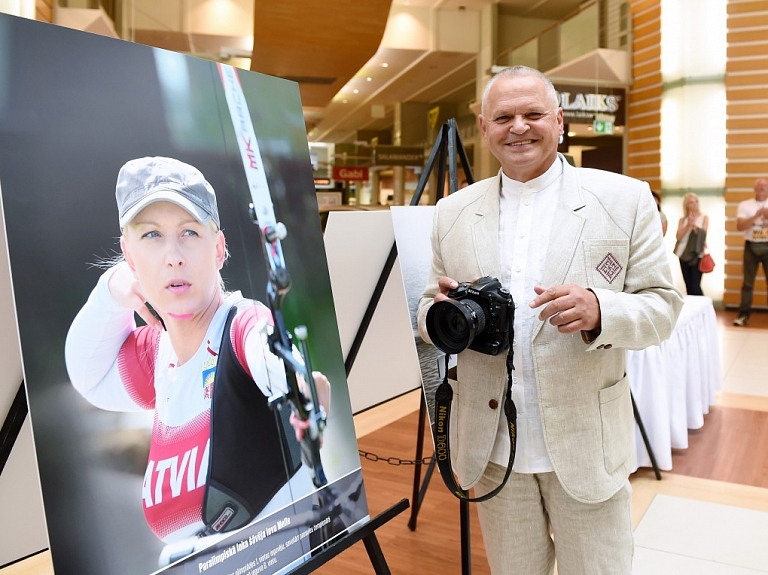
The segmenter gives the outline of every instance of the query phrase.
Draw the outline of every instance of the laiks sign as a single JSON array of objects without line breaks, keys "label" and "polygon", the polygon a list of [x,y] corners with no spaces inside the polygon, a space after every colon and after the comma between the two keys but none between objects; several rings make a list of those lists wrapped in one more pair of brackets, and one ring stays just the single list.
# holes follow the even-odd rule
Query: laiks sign
[{"label": "laiks sign", "polygon": [[565,123],[592,124],[598,115],[602,117],[609,115],[614,116],[613,125],[625,125],[625,108],[626,92],[624,88],[609,88],[597,86],[555,84],[560,106],[563,110]]}]

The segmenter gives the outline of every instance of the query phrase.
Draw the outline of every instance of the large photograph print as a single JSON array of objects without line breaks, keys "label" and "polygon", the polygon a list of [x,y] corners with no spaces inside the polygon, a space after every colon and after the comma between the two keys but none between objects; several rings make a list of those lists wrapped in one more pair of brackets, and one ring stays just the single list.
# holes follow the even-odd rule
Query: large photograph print
[{"label": "large photograph print", "polygon": [[13,286],[15,302],[27,392],[54,568],[57,573],[132,575],[151,573],[241,575],[286,573],[368,518],[368,513],[297,84],[207,61],[0,14],[0,187]]}]

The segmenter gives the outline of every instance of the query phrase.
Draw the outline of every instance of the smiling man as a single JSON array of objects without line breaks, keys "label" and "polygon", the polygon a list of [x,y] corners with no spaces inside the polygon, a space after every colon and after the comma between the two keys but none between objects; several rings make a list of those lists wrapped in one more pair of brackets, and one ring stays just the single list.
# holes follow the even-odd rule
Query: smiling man
[{"label": "smiling man", "polygon": [[485,89],[479,121],[485,141],[502,166],[499,174],[474,184],[437,202],[432,236],[433,262],[419,310],[419,330],[428,342],[427,313],[433,304],[449,298],[449,290],[481,276],[495,276],[516,302],[511,341],[515,369],[508,371],[507,352],[492,356],[468,349],[459,353],[451,421],[452,464],[462,486],[482,496],[501,484],[510,458],[510,436],[502,409],[508,393],[517,407],[517,446],[512,474],[500,493],[477,506],[489,563],[493,574],[545,575],[553,572],[556,559],[560,575],[630,575],[633,550],[629,473],[634,467],[634,423],[624,351],[658,344],[670,335],[682,306],[682,297],[673,286],[655,204],[645,183],[611,172],[571,167],[556,150],[563,128],[563,115],[554,87],[546,76],[528,67],[511,67],[492,78]]}]

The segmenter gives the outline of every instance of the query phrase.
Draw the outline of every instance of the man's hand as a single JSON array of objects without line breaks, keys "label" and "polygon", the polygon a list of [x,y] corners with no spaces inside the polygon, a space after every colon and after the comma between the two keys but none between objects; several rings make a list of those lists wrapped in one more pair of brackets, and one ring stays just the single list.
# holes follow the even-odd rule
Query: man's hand
[{"label": "man's hand", "polygon": [[435,303],[449,299],[448,294],[449,291],[456,288],[459,285],[457,281],[451,278],[443,276],[438,280],[439,292],[434,298]]},{"label": "man's hand", "polygon": [[559,333],[569,334],[580,331],[591,332],[601,327],[601,318],[599,302],[596,296],[593,292],[575,284],[568,284],[553,287],[535,286],[534,290],[537,295],[529,304],[534,309],[546,304],[539,314],[539,320],[547,321],[558,328]]}]

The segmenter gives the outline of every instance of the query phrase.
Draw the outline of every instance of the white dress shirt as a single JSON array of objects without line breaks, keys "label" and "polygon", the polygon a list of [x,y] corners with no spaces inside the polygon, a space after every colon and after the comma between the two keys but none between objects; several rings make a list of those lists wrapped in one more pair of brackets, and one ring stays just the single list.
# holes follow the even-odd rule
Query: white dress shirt
[{"label": "white dress shirt", "polygon": [[[513,346],[515,370],[513,374],[512,396],[517,409],[517,445],[514,471],[521,473],[538,473],[554,471],[544,441],[532,355],[533,326],[541,309],[531,309],[528,304],[536,295],[533,287],[540,284],[546,264],[546,254],[562,181],[563,167],[559,158],[552,165],[543,175],[524,183],[512,180],[502,173],[499,227],[500,282],[510,291],[515,303],[514,336]],[[502,413],[497,432],[497,436],[490,460],[506,467],[510,446],[506,419]]]}]

